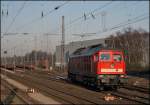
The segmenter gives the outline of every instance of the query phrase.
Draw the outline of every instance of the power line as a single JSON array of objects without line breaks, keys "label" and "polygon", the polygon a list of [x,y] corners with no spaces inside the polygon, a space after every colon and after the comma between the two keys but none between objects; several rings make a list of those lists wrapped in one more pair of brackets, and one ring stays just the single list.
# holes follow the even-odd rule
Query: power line
[{"label": "power line", "polygon": [[[98,11],[99,9],[102,9],[108,6],[113,3],[113,1],[110,2],[102,6],[101,8],[98,8],[92,11],[93,11],[88,13],[88,14],[85,15],[89,15],[90,13],[92,13],[91,16],[93,17],[92,15],[93,15],[93,12],[95,12]],[[66,25],[71,25],[73,23],[81,19],[85,16],[79,17],[75,19],[74,20]],[[95,16],[96,16],[102,13],[98,13],[94,15],[94,18],[95,18]],[[105,28],[105,22],[104,22],[103,27],[104,29],[107,29]],[[91,18],[90,17],[86,17],[86,20]],[[137,4],[140,0],[137,1],[135,4]],[[67,30],[68,28],[66,29]],[[103,21],[104,21],[104,20]],[[70,27],[69,27],[70,28]]]},{"label": "power line", "polygon": [[16,35],[20,34],[23,35],[27,35],[32,34],[30,35],[37,34],[49,35],[54,36],[60,36],[62,34],[50,33],[32,33],[25,32],[21,33],[0,33],[4,35],[3,36]]},{"label": "power line", "polygon": [[[144,16],[143,14],[143,18],[142,15],[139,16],[134,18],[130,20],[125,21],[123,25],[122,23],[124,22],[118,24],[118,25],[113,26],[113,27],[108,30],[108,29],[105,31],[97,31],[96,34],[104,33],[110,31],[115,30],[113,29],[118,29],[119,28],[127,25],[136,23],[142,21],[146,19],[149,19],[149,16]],[[142,17],[142,18],[138,18],[141,17]]]},{"label": "power line", "polygon": [[121,25],[125,25],[124,24],[129,22],[130,21],[135,20],[144,16],[148,14],[145,14],[147,13],[143,14],[139,16],[137,16],[131,19],[129,19],[126,21],[125,21],[113,26],[113,28],[117,27]]},{"label": "power line", "polygon": [[[90,12],[84,15],[88,15],[86,16],[90,15],[92,12],[92,14],[94,17],[93,13],[99,10],[101,10],[106,7],[113,3],[113,1],[110,1],[110,2],[106,4],[101,7],[97,8]],[[80,16],[82,17],[79,17],[75,19],[66,25],[74,24],[73,23],[83,18],[85,16]],[[87,16],[86,21],[88,19],[89,19]]]},{"label": "power line", "polygon": [[[146,19],[150,17],[148,16],[144,16],[141,18],[136,17],[130,20],[125,21],[124,24],[119,24],[112,27],[108,29],[106,30],[108,31],[98,31],[95,33],[99,34],[97,33],[102,33],[106,32],[119,28],[127,25],[136,23]],[[142,15],[138,16],[141,17],[141,16]]]},{"label": "power line", "polygon": [[150,16],[146,16],[142,18],[136,20],[130,21],[129,22],[116,27],[111,28],[113,29],[119,28],[130,24],[131,24],[139,22],[148,18]]},{"label": "power line", "polygon": [[[95,9],[88,13],[83,16],[78,17],[67,24],[65,25],[68,26],[83,18],[85,18],[86,15],[86,20],[91,19],[88,17],[87,16],[91,15],[93,19],[94,18],[96,17],[92,14],[95,12],[99,10],[103,10],[102,9],[107,7],[108,6],[114,2],[112,1],[110,1],[110,2],[100,7]],[[58,30],[60,28],[55,29]],[[70,27],[69,26],[69,28],[70,28]],[[68,29],[68,28],[67,27],[67,29]]]},{"label": "power line", "polygon": [[10,30],[11,27],[15,21],[17,17],[21,12],[25,6],[26,2],[26,0],[19,9],[17,13],[10,24],[6,30],[5,34],[6,32],[7,34],[8,30]]},{"label": "power line", "polygon": [[46,14],[44,15],[43,13],[43,16],[32,20],[29,22],[21,26],[16,28],[16,30],[21,29],[28,25],[32,24],[42,19],[47,16],[53,12],[57,10],[68,3],[70,1],[66,1],[66,2],[62,4],[57,6],[50,11]]},{"label": "power line", "polygon": [[[18,30],[24,28],[26,25],[34,23],[49,15],[51,13],[63,6],[69,2],[70,1],[66,1],[66,2],[58,6],[57,6],[46,14],[44,16],[44,13],[41,19],[41,17],[33,20],[28,23],[25,24],[21,26],[16,28],[16,30]],[[94,14],[93,16],[93,13],[106,7],[113,3],[113,1],[110,2],[106,4],[101,7],[97,8],[90,12],[84,15],[90,15],[91,14],[93,18]],[[66,26],[68,26],[79,20],[83,18],[85,16],[80,16],[82,17],[79,17],[70,22],[71,23],[66,24]],[[88,17],[87,19],[89,19]],[[95,18],[96,17],[94,17],[94,18]]]}]

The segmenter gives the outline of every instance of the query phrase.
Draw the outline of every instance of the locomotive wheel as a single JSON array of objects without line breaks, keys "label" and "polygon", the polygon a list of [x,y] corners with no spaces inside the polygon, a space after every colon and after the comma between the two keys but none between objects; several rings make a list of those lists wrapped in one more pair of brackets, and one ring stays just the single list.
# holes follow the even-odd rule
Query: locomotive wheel
[{"label": "locomotive wheel", "polygon": [[103,91],[104,90],[104,86],[101,86],[97,85],[96,88],[98,91]]},{"label": "locomotive wheel", "polygon": [[105,90],[104,89],[104,86],[100,86],[99,89],[101,91]]},{"label": "locomotive wheel", "polygon": [[112,86],[112,88],[115,92],[116,90],[117,92],[118,86]]}]

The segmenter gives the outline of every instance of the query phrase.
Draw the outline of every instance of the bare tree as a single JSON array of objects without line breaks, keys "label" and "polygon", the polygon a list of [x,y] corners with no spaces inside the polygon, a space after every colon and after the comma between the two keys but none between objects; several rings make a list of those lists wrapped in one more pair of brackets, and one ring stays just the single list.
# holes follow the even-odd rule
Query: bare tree
[{"label": "bare tree", "polygon": [[128,58],[126,61],[127,62],[127,66],[139,66],[144,67],[148,66],[149,60],[148,58],[148,60],[145,58],[149,57],[149,53],[148,55],[149,49],[149,41],[147,40],[149,37],[149,32],[144,31],[146,30],[141,29],[135,30],[131,28],[127,28],[125,29],[121,32],[118,32],[114,35],[112,35],[106,39],[109,39],[106,42],[107,46],[111,48],[116,48],[121,49],[127,52],[126,54]]}]

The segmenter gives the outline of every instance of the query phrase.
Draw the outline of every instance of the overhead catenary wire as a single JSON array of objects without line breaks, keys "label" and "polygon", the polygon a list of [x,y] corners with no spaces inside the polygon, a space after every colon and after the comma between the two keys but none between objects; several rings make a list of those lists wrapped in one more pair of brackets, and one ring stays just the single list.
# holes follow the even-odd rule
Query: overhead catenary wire
[{"label": "overhead catenary wire", "polygon": [[129,22],[119,26],[111,28],[112,29],[118,28],[131,24],[139,22],[143,20],[148,19],[149,16],[145,16],[145,17],[135,20],[131,21],[131,19]]},{"label": "overhead catenary wire", "polygon": [[[66,1],[66,2],[58,6],[57,6],[46,14],[45,15],[43,14],[42,18],[40,17],[36,19],[34,19],[28,23],[25,24],[16,28],[16,30],[19,30],[30,24],[34,23],[42,19],[47,16],[51,13],[63,6],[69,2],[70,1]],[[110,2],[98,8],[97,8],[90,12],[84,15],[88,15],[86,16],[91,15],[93,19],[94,18],[95,18],[93,13],[106,7],[113,3],[113,1],[110,1]],[[75,19],[67,24],[65,25],[68,26],[79,20],[83,18],[85,16],[80,16],[82,17],[79,17]],[[89,19],[88,16],[87,19]],[[67,29],[68,29],[68,28],[67,27]]]},{"label": "overhead catenary wire", "polygon": [[[97,11],[99,9],[95,10],[97,9],[93,10],[93,11]],[[108,3],[107,4],[111,3],[110,4],[112,3],[112,1]],[[72,22],[68,23],[71,24],[72,24]],[[59,7],[55,8],[58,9],[58,8]],[[117,25],[116,27],[118,27]],[[115,28],[114,26],[113,28]],[[64,4],[65,4],[65,3],[64,2]],[[90,12],[89,11],[89,13],[90,13]],[[121,24],[120,23],[120,25],[121,25]],[[105,4],[105,5],[106,5],[106,4]]]},{"label": "overhead catenary wire", "polygon": [[67,1],[63,3],[62,4],[55,7],[50,11],[48,13],[44,14],[43,14],[42,18],[41,16],[35,19],[31,20],[31,21],[20,26],[15,29],[18,30],[19,30],[27,26],[37,22],[40,20],[41,20],[45,17],[57,10],[67,4],[69,1]]},{"label": "overhead catenary wire", "polygon": [[[119,22],[119,24],[114,26],[110,28],[105,31],[97,31],[96,34],[98,34],[106,32],[111,31],[115,29],[117,29],[127,25],[136,23],[149,18],[149,16],[145,16],[147,15],[143,16],[142,18],[135,17],[135,18],[125,21],[124,24],[120,24]],[[141,15],[139,16],[141,17]]]},{"label": "overhead catenary wire", "polygon": [[19,34],[24,35],[35,34],[39,34],[48,35],[52,35],[56,36],[57,35],[58,36],[62,34],[49,33],[31,33],[27,32],[24,32],[20,33],[1,33],[6,36],[12,35],[10,36],[14,35],[18,35]]},{"label": "overhead catenary wire", "polygon": [[87,21],[89,18],[87,16],[92,15],[93,18],[96,18],[94,16],[94,12],[98,11],[99,10],[103,10],[101,9],[108,7],[111,3],[112,5],[113,1],[110,1],[110,2],[106,4],[101,7],[95,9],[90,12],[89,12],[83,16],[81,16],[77,18],[70,22],[71,23],[66,24],[67,26],[72,24],[77,21],[83,18],[84,16],[84,19],[86,15],[86,19]]},{"label": "overhead catenary wire", "polygon": [[[94,15],[94,19],[92,15],[94,14],[94,12],[98,11],[100,8],[100,10],[108,6],[114,2],[112,1],[110,1],[110,2],[104,5],[103,6],[96,9],[91,12],[90,12],[87,14],[85,15],[90,15],[88,14],[93,13],[91,15],[94,20],[95,16],[102,14],[101,13],[101,12]],[[66,25],[68,25],[68,26],[77,21],[83,18],[84,16],[80,17],[79,17],[75,19]],[[137,4],[141,1],[139,0],[135,3],[133,4]],[[86,20],[90,19],[90,17],[86,17]],[[66,30],[69,28],[70,28],[69,26]],[[120,22],[120,24],[121,24],[121,23]]]},{"label": "overhead catenary wire", "polygon": [[9,3],[5,6],[3,3],[1,6],[1,15],[4,16],[8,17],[8,11]]},{"label": "overhead catenary wire", "polygon": [[128,20],[122,23],[116,25],[112,28],[115,28],[123,26],[126,24],[129,24],[133,22],[134,21],[140,20],[144,18],[144,19],[149,16],[143,15],[138,16],[140,17],[136,17],[132,19],[128,19]]},{"label": "overhead catenary wire", "polygon": [[[116,25],[112,27],[109,29],[108,29],[105,31],[101,30],[103,31],[97,31],[96,34],[100,34],[110,31],[120,28],[127,25],[136,23],[144,20],[149,18],[149,16],[144,16],[144,14],[142,18],[140,18],[136,17],[130,20],[125,21],[123,25],[122,23],[120,24],[119,22],[119,25]],[[143,15],[138,16],[141,17]],[[128,21],[128,22],[127,23],[127,21]],[[88,36],[88,35],[87,34],[87,36]],[[91,36],[92,36],[92,35],[91,34]],[[84,36],[83,35],[83,37],[84,37]],[[113,44],[112,43],[112,45],[113,45]]]},{"label": "overhead catenary wire", "polygon": [[137,16],[131,19],[128,19],[125,21],[113,26],[114,27],[118,27],[119,25],[123,25],[125,23],[129,22],[129,21],[137,19],[142,17],[148,14],[146,13],[143,14],[138,16]]},{"label": "overhead catenary wire", "polygon": [[[8,27],[5,32],[6,33],[10,30],[17,17],[21,12],[24,8],[26,3],[26,0],[19,9],[15,16],[14,17],[12,21]],[[7,9],[7,13],[8,15],[8,11]]]},{"label": "overhead catenary wire", "polygon": [[[111,2],[104,4],[104,5],[97,8],[87,13],[86,13],[82,16],[78,17],[71,21],[67,24],[66,24],[65,30],[69,29],[70,27],[70,25],[84,18],[84,22],[86,17],[86,20],[90,19],[89,16],[92,16],[93,20],[95,18],[94,13],[95,12],[99,10],[101,10],[107,7],[113,3],[113,1],[109,1]],[[68,25],[69,28],[66,28]],[[57,31],[59,28],[56,28]],[[54,28],[54,30],[55,30],[55,29]]]},{"label": "overhead catenary wire", "polygon": [[[116,25],[111,27],[112,28],[106,29],[105,31],[101,30],[94,33],[99,34],[100,34],[110,31],[120,28],[124,26],[128,26],[127,25],[136,23],[144,20],[149,19],[149,14],[148,16],[146,15],[141,15],[134,18],[126,20],[128,21],[122,22]],[[140,17],[142,18],[139,18]]]}]

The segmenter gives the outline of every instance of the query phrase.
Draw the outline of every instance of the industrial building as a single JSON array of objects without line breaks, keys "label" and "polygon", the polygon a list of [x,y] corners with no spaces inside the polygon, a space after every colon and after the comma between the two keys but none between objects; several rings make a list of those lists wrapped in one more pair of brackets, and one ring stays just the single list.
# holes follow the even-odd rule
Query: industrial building
[{"label": "industrial building", "polygon": [[101,44],[105,46],[105,39],[92,39],[94,40],[89,40],[81,41],[71,42],[65,45],[64,48],[65,49],[64,54],[64,59],[63,57],[61,62],[61,46],[56,46],[56,57],[55,66],[59,67],[61,64],[62,61],[63,65],[66,65],[68,61],[69,55],[71,54],[76,50],[82,47],[86,47],[94,45]]}]

